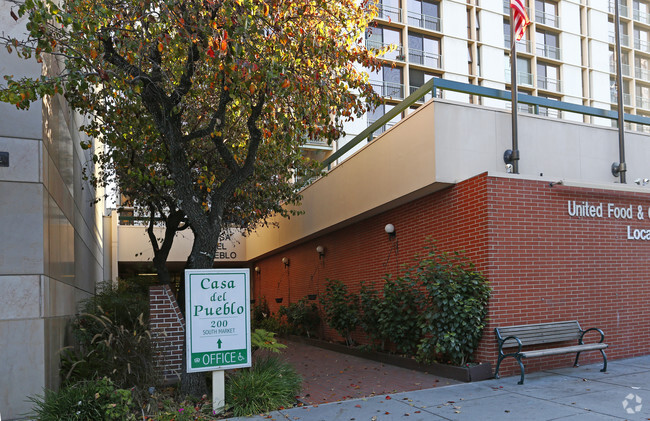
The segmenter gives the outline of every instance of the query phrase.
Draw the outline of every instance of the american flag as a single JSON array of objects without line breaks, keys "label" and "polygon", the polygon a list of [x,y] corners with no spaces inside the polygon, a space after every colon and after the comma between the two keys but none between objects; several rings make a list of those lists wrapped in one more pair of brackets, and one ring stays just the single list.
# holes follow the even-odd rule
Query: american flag
[{"label": "american flag", "polygon": [[513,11],[514,28],[515,36],[516,40],[518,41],[522,39],[525,33],[526,28],[530,23],[526,10],[525,5],[525,0],[510,0],[510,6]]}]

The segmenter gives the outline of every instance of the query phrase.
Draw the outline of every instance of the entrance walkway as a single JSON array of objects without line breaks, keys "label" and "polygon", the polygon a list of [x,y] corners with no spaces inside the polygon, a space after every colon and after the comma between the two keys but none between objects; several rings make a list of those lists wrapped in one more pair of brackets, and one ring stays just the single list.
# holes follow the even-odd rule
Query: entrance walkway
[{"label": "entrance walkway", "polygon": [[387,395],[394,393],[441,387],[459,383],[458,381],[364,359],[295,342],[281,341],[288,345],[287,349],[283,350],[282,356],[286,361],[290,362],[303,378],[303,388],[299,398],[304,404],[319,404],[357,398]]},{"label": "entrance walkway", "polygon": [[[383,393],[371,398],[355,399],[320,405],[308,406],[273,412],[269,415],[247,418],[251,420],[362,421],[417,420],[421,421],[440,420],[513,420],[541,421],[560,420],[565,421],[590,420],[650,420],[650,355],[630,359],[608,361],[608,373],[601,373],[602,363],[575,368],[571,367],[527,374],[525,385],[516,385],[520,375],[473,383],[466,383],[387,395]],[[392,384],[401,384],[399,377],[391,378],[388,374],[384,383],[390,390]],[[335,386],[332,394],[348,394]]]}]

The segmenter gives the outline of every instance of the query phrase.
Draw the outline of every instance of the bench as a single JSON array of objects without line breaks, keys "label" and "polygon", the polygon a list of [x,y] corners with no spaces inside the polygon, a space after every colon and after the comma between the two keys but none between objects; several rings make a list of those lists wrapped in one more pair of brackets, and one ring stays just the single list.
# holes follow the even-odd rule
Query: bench
[{"label": "bench", "polygon": [[[499,367],[504,358],[511,357],[516,358],[521,370],[521,378],[518,384],[524,384],[524,368],[522,358],[531,358],[570,353],[576,353],[574,366],[578,366],[578,360],[581,352],[599,350],[603,356],[604,364],[601,372],[605,372],[607,367],[607,360],[604,350],[608,345],[604,342],[604,333],[599,328],[593,328],[582,330],[577,320],[559,322],[502,327],[495,328],[499,349],[499,354],[495,372],[495,378],[499,379]],[[522,351],[522,347],[533,345],[542,345],[578,339],[578,345],[533,350],[529,351]],[[596,343],[585,344],[583,340],[586,333],[594,330],[600,334],[600,341]],[[504,348],[518,348],[505,354]]]}]

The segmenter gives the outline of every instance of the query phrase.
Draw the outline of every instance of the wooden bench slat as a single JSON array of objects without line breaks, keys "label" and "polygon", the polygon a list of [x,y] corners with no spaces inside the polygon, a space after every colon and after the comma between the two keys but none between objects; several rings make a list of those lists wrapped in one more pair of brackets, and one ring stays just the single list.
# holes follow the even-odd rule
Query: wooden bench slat
[{"label": "wooden bench slat", "polygon": [[556,355],[560,354],[596,350],[603,349],[607,348],[607,344],[599,343],[594,344],[587,344],[556,348],[552,348],[548,349],[531,351],[523,351],[519,354],[525,358],[532,358],[545,356],[550,355]]}]

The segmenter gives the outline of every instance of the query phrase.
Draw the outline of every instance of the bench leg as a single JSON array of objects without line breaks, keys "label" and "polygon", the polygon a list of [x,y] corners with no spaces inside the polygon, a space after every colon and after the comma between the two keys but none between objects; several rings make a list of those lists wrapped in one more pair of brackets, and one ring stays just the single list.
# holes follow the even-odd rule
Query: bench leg
[{"label": "bench leg", "polygon": [[500,355],[498,358],[497,364],[496,366],[494,378],[497,379],[499,379],[500,378],[499,373],[499,368],[502,361],[505,357]]},{"label": "bench leg", "polygon": [[605,352],[601,349],[600,351],[603,357],[604,363],[603,369],[599,370],[602,372],[606,372],[607,368],[607,360]]},{"label": "bench leg", "polygon": [[577,352],[576,358],[574,363],[574,367],[579,367],[579,365],[578,360],[581,352]]},{"label": "bench leg", "polygon": [[519,385],[523,385],[524,383],[524,367],[520,357],[515,357],[517,361],[519,364],[521,372],[521,377],[519,382],[518,383]]}]

